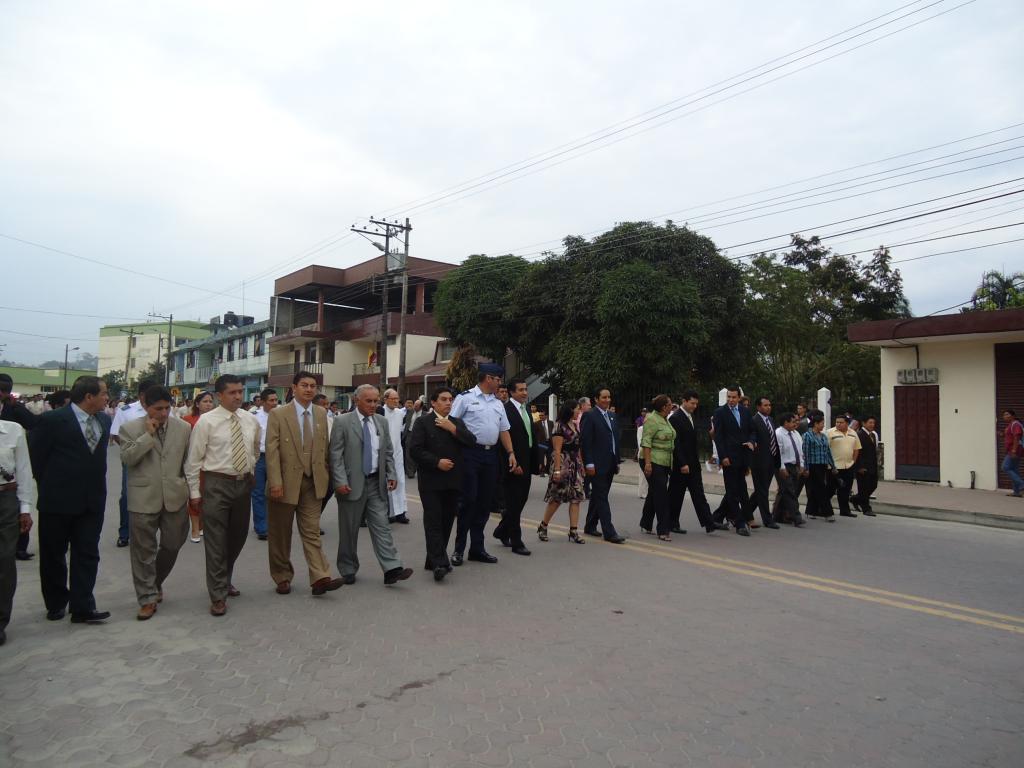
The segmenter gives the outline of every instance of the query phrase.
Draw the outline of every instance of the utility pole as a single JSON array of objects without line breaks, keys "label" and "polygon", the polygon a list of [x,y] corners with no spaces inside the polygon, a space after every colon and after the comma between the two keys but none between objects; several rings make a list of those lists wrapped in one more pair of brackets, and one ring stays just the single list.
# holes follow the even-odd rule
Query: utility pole
[{"label": "utility pole", "polygon": [[173,313],[167,316],[162,315],[152,312],[147,315],[151,317],[168,320],[167,358],[165,366],[165,386],[170,386],[170,376],[173,347],[172,341],[173,339]]},{"label": "utility pole", "polygon": [[132,343],[135,333],[134,326],[128,330],[121,328],[120,332],[129,334],[126,356],[126,362],[124,370],[124,381],[125,389],[127,390],[130,383],[130,372],[129,367],[132,347]]},{"label": "utility pole", "polygon": [[404,230],[404,248],[401,267],[402,273],[401,307],[399,337],[399,362],[397,388],[404,402],[405,391],[406,359],[406,321],[408,294],[408,271],[409,233],[412,227],[406,216]]},{"label": "utility pole", "polygon": [[66,344],[65,347],[64,370],[63,377],[63,388],[66,389],[67,387],[67,376],[68,364],[69,348],[75,350],[79,350],[79,347],[70,348],[70,344]]},{"label": "utility pole", "polygon": [[[384,244],[373,241],[374,246],[384,254],[384,267],[382,276],[381,343],[379,359],[381,393],[387,388],[387,342],[389,331],[388,292],[391,274],[401,269],[403,273],[403,287],[400,332],[399,391],[404,381],[405,314],[404,305],[407,299],[407,279],[405,273],[408,250],[408,232],[412,229],[407,217],[404,225],[396,221],[379,220],[371,217],[368,222],[376,228],[372,230],[352,227],[351,231],[365,236],[384,237]],[[405,236],[405,252],[391,252],[390,247],[391,239],[404,232]],[[391,264],[396,258],[402,262],[400,266]]]}]

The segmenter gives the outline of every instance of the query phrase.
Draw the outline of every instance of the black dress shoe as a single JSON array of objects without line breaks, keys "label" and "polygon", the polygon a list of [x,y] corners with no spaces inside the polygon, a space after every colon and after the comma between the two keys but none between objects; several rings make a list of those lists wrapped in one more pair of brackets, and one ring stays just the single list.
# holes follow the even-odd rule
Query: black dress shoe
[{"label": "black dress shoe", "polygon": [[467,559],[471,561],[484,563],[493,564],[498,562],[498,558],[484,551],[478,552],[474,552],[470,551],[467,556]]},{"label": "black dress shoe", "polygon": [[265,541],[269,540],[268,539],[268,534],[266,533],[258,533],[257,536],[258,540]]},{"label": "black dress shoe", "polygon": [[129,546],[129,540],[125,538],[118,538],[116,544],[117,548],[123,548]]},{"label": "black dress shoe", "polygon": [[769,522],[764,524],[765,527],[771,529],[780,529],[780,527],[777,523],[773,522]]},{"label": "black dress shoe", "polygon": [[394,518],[394,522],[401,524],[408,524],[411,522],[405,513],[399,515]]},{"label": "black dress shoe", "polygon": [[78,623],[97,624],[105,622],[111,616],[110,612],[94,610],[90,612],[82,614],[72,614],[71,619],[71,623]]},{"label": "black dress shoe", "polygon": [[749,528],[745,526],[741,526],[736,528],[736,532],[738,535],[745,536],[749,537],[751,534]]},{"label": "black dress shoe", "polygon": [[46,618],[51,621],[58,621],[64,619],[66,614],[64,609],[54,609],[56,610],[47,611]]},{"label": "black dress shoe", "polygon": [[439,567],[434,569],[433,570],[433,575],[435,582],[441,582],[445,577],[450,569],[443,567]]},{"label": "black dress shoe", "polygon": [[17,560],[24,561],[31,560],[35,555],[26,551],[17,551],[15,556]]},{"label": "black dress shoe", "polygon": [[454,552],[450,559],[451,565],[457,567],[463,565],[464,559],[462,552]]},{"label": "black dress shoe", "polygon": [[601,533],[595,529],[590,529],[584,528],[584,534],[590,536],[597,537],[601,536]]},{"label": "black dress shoe", "polygon": [[851,512],[840,512],[840,516],[846,517],[855,518],[859,515],[856,514]]},{"label": "black dress shoe", "polygon": [[341,577],[344,585],[351,585],[356,582],[356,578],[355,574],[348,574]]},{"label": "black dress shoe", "polygon": [[622,544],[626,541],[625,537],[617,535],[610,537],[605,537],[605,541],[610,543],[617,544]]},{"label": "black dress shoe", "polygon": [[850,503],[857,511],[862,511],[861,505],[859,501],[851,497],[850,499]]},{"label": "black dress shoe", "polygon": [[688,532],[684,529],[682,529],[678,527],[673,527],[671,530],[672,533],[681,534],[685,534]]},{"label": "black dress shoe", "polygon": [[522,544],[518,544],[520,545],[512,546],[511,550],[513,554],[524,556],[528,556],[531,555],[531,551]]},{"label": "black dress shoe", "polygon": [[863,514],[866,516],[872,516],[872,517],[876,516],[876,513],[870,510],[863,510]]},{"label": "black dress shoe", "polygon": [[801,519],[796,519],[798,520],[794,520],[793,525],[798,528],[806,525],[805,521]]},{"label": "black dress shoe", "polygon": [[499,540],[504,547],[512,547],[512,543],[511,539],[504,536],[496,529],[492,534],[493,538]]},{"label": "black dress shoe", "polygon": [[385,585],[392,585],[400,581],[406,580],[413,574],[413,570],[410,568],[397,567],[388,571],[384,575],[384,581]]}]

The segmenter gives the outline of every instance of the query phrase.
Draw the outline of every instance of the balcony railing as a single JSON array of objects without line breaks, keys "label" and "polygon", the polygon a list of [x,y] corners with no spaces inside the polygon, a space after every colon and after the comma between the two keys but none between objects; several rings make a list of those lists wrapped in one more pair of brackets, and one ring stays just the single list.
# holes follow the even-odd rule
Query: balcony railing
[{"label": "balcony railing", "polygon": [[376,364],[357,363],[353,365],[353,374],[354,376],[370,374],[380,374],[380,366]]},{"label": "balcony railing", "polygon": [[293,375],[300,371],[307,371],[313,374],[318,375],[322,374],[322,363],[293,363],[279,364],[270,366],[270,376]]}]

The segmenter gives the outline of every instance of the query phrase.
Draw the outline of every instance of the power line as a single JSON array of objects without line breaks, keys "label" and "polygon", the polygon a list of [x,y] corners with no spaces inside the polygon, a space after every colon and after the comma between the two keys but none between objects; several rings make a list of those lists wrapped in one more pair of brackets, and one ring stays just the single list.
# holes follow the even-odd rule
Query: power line
[{"label": "power line", "polygon": [[5,310],[58,316],[75,317],[97,319],[104,319],[124,321],[134,321],[138,322],[145,321],[145,318],[139,317],[127,317],[103,315],[72,313],[59,312],[18,307],[0,306],[0,310]]}]

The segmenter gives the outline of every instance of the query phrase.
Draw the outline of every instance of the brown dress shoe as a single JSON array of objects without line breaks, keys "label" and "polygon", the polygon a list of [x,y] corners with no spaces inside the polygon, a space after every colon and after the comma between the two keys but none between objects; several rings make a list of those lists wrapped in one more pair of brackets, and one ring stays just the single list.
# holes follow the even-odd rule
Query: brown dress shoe
[{"label": "brown dress shoe", "polygon": [[334,591],[340,588],[344,583],[343,579],[339,578],[333,579],[329,577],[323,577],[312,584],[312,594],[315,596],[323,595],[328,591]]},{"label": "brown dress shoe", "polygon": [[163,592],[162,589],[158,591],[157,598],[157,603],[162,603],[164,598]]},{"label": "brown dress shoe", "polygon": [[219,617],[220,616],[224,616],[227,610],[226,600],[221,600],[211,603],[210,610],[211,615]]},{"label": "brown dress shoe", "polygon": [[141,621],[148,620],[154,615],[157,610],[157,603],[150,603],[141,606],[137,615],[137,619]]},{"label": "brown dress shoe", "polygon": [[241,594],[239,590],[233,585],[229,584],[227,595],[230,597],[237,597]]},{"label": "brown dress shoe", "polygon": [[290,593],[291,589],[289,580],[284,580],[277,584],[276,590],[277,594],[285,595]]}]

